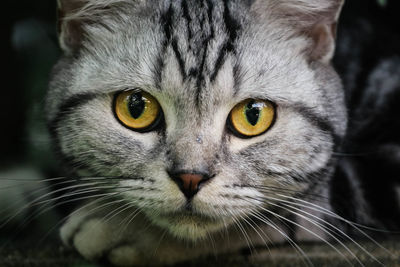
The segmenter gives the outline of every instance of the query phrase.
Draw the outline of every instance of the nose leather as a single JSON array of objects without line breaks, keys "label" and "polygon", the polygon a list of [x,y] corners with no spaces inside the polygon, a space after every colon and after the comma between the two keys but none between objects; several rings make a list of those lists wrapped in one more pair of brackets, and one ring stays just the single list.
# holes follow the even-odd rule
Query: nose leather
[{"label": "nose leather", "polygon": [[180,180],[182,180],[183,184],[183,189],[186,191],[190,191],[194,192],[194,191],[198,190],[198,186],[200,182],[204,179],[203,175],[195,174],[181,174],[177,176],[179,176]]},{"label": "nose leather", "polygon": [[190,199],[199,191],[199,185],[209,179],[207,175],[194,173],[179,173],[175,174],[172,174],[171,177],[178,185],[180,189],[187,198]]}]

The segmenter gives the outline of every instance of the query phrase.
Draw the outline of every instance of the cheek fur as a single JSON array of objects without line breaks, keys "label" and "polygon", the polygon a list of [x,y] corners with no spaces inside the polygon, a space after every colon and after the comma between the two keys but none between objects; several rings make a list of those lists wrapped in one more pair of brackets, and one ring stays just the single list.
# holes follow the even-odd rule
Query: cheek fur
[{"label": "cheek fur", "polygon": [[148,162],[153,156],[155,147],[159,146],[159,136],[155,133],[140,134],[123,127],[115,118],[111,106],[110,97],[104,96],[93,100],[89,103],[75,110],[63,121],[58,133],[62,152],[66,157],[74,159],[76,165],[82,164],[97,173],[105,175],[117,171],[124,174],[124,169],[130,170],[137,169],[137,167]]},{"label": "cheek fur", "polygon": [[289,182],[291,174],[300,176],[323,168],[330,160],[332,156],[333,141],[331,136],[317,128],[306,119],[298,114],[287,109],[280,109],[279,116],[273,128],[261,136],[249,140],[232,137],[229,146],[232,157],[237,162],[232,166],[243,166],[244,172],[249,171],[255,172],[255,176],[270,176],[275,174],[279,174],[279,180],[286,179],[281,177],[287,176]]}]

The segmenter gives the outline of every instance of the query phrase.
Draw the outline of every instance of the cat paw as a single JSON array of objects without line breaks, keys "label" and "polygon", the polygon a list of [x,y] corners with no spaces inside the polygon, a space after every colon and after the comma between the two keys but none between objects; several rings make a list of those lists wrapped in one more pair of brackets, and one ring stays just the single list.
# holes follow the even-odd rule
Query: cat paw
[{"label": "cat paw", "polygon": [[149,221],[143,216],[137,215],[134,222],[126,224],[126,220],[131,213],[109,216],[115,208],[108,210],[103,210],[93,214],[93,206],[86,209],[81,209],[72,213],[67,221],[61,228],[60,234],[63,241],[66,245],[73,248],[85,258],[91,261],[102,263],[106,266],[161,266],[170,265],[191,259],[207,252],[207,249],[201,250],[188,248],[186,244],[178,241],[174,238],[166,235],[164,230],[149,225]]},{"label": "cat paw", "polygon": [[103,257],[104,253],[110,249],[114,244],[112,232],[108,224],[97,218],[89,219],[80,222],[79,218],[71,218],[61,229],[61,237],[64,243],[69,246],[74,248],[82,255],[86,258],[90,260],[95,260],[99,259]]},{"label": "cat paw", "polygon": [[106,265],[119,266],[135,266],[144,264],[143,258],[141,254],[133,244],[129,243],[124,239],[122,234],[118,234],[118,232],[109,222],[96,218],[80,218],[78,215],[69,219],[67,223],[61,228],[61,237],[64,243],[69,246],[74,248],[78,252],[86,259],[102,263]]}]

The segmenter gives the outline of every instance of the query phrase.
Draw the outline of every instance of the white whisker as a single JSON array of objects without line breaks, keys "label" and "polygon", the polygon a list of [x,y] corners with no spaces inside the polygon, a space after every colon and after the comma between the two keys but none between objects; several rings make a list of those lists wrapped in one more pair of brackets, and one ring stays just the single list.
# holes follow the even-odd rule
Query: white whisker
[{"label": "white whisker", "polygon": [[[309,202],[304,200],[288,196],[283,195],[279,195],[282,197],[291,199],[297,201],[307,204],[308,205],[304,205],[299,203],[296,203],[290,202],[298,206],[304,207],[309,209],[312,210],[320,212],[324,214],[332,217],[348,224],[358,231],[360,233],[365,237],[371,241],[381,249],[385,251],[387,253],[391,255],[393,255],[392,253],[380,244],[366,233],[360,229],[358,228],[363,225],[360,225],[350,221],[335,213],[329,210],[314,203]],[[364,227],[370,230],[373,230],[373,228]]]},{"label": "white whisker", "polygon": [[[274,216],[290,223],[304,230],[323,242],[329,246],[333,249],[347,261],[348,261],[344,255],[333,245],[327,240],[318,234],[305,227],[300,224],[285,217],[277,213],[263,207],[260,207],[262,210]],[[271,204],[273,203],[269,203],[267,204]]]},{"label": "white whisker", "polygon": [[276,231],[283,236],[288,243],[301,255],[307,265],[312,266],[314,266],[309,258],[299,245],[297,245],[295,241],[291,238],[270,219],[268,218],[258,211],[254,211],[251,216],[253,216],[274,229]]}]

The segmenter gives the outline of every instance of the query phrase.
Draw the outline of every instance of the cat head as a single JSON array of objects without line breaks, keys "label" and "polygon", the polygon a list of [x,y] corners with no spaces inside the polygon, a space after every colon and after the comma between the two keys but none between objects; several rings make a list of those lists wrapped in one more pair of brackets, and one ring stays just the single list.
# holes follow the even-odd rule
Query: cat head
[{"label": "cat head", "polygon": [[60,42],[65,55],[55,67],[47,101],[47,115],[52,133],[62,161],[75,175],[95,177],[108,177],[112,190],[141,210],[152,222],[180,238],[194,240],[204,237],[210,232],[219,230],[240,218],[260,212],[260,207],[272,205],[283,195],[288,197],[305,192],[315,185],[327,182],[334,164],[333,153],[335,145],[344,134],[346,127],[346,115],[341,82],[329,63],[334,51],[335,28],[342,1],[336,0],[312,1],[295,0],[221,1],[192,1],[76,0],[72,1],[60,0]]}]

